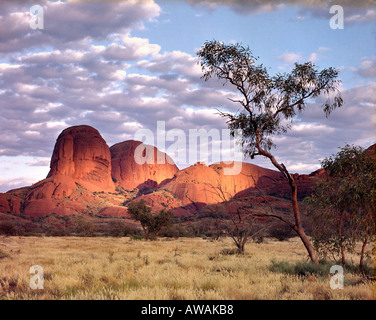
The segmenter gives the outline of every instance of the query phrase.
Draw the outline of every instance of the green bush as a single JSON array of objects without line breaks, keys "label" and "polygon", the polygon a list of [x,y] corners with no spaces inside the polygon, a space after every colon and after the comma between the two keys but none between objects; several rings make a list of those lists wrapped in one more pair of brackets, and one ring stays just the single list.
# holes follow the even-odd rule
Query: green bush
[{"label": "green bush", "polygon": [[329,274],[330,267],[334,264],[331,262],[321,261],[318,266],[310,262],[297,262],[294,264],[285,261],[277,262],[273,260],[270,267],[271,271],[285,274],[301,276],[316,275],[323,276]]},{"label": "green bush", "polygon": [[[341,262],[335,262],[324,260],[320,260],[319,265],[314,265],[311,261],[307,262],[301,262],[292,263],[284,261],[280,261],[278,262],[273,260],[269,268],[272,272],[276,272],[284,274],[300,276],[307,276],[311,275],[324,276],[328,275],[331,267],[334,265],[341,265]],[[358,265],[346,264],[345,272],[356,274],[362,274],[367,276],[374,277],[376,273],[376,268],[369,266],[364,266],[363,270],[360,270]]]},{"label": "green bush", "polygon": [[130,239],[133,240],[138,241],[136,240],[141,240],[145,239],[145,236],[140,234],[135,234],[131,235]]}]

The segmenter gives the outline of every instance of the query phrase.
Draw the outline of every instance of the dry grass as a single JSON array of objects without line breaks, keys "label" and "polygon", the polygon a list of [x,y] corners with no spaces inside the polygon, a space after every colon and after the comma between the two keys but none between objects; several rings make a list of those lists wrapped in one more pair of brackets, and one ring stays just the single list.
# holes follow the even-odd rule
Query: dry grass
[{"label": "dry grass", "polygon": [[[311,299],[374,299],[374,287],[371,281],[359,282],[356,275],[345,274],[345,288],[341,290],[332,290],[329,286],[329,277],[308,276],[302,277],[270,271],[271,260],[291,262],[306,261],[306,252],[299,240],[294,238],[287,242],[279,242],[271,240],[261,244],[249,243],[246,247],[246,255],[229,254],[234,246],[229,239],[214,242],[197,238],[192,239],[162,240],[152,242],[132,241],[128,238],[25,237],[1,237],[0,245],[0,299],[179,299]],[[29,285],[30,277],[29,270],[32,265],[39,265],[44,268],[44,290],[32,290]]]}]

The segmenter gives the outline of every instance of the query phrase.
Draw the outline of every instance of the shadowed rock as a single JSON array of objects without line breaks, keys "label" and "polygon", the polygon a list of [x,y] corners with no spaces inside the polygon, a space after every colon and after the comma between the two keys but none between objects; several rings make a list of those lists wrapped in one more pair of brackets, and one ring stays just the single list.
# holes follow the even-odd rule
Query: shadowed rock
[{"label": "shadowed rock", "polygon": [[[143,189],[144,188],[151,188],[155,189],[167,180],[171,179],[179,170],[170,157],[166,153],[159,151],[155,146],[145,145],[139,141],[129,140],[114,145],[110,148],[112,165],[112,176],[114,181],[123,188],[131,190],[135,188]],[[141,152],[136,152],[138,150]]]}]

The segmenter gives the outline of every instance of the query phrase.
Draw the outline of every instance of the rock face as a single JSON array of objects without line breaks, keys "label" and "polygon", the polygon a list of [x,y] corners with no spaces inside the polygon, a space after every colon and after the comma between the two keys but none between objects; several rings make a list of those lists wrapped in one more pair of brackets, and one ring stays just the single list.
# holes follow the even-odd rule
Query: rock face
[{"label": "rock face", "polygon": [[23,213],[28,216],[37,217],[55,213],[63,215],[67,215],[77,213],[77,208],[68,202],[63,205],[60,204],[62,199],[70,196],[77,188],[80,185],[90,191],[113,191],[115,188],[111,178],[111,157],[109,149],[106,143],[97,130],[89,126],[84,125],[70,127],[62,131],[58,137],[54,148],[50,164],[50,171],[47,178],[32,186],[25,196],[23,208]]},{"label": "rock face", "polygon": [[81,184],[90,191],[109,191],[114,189],[114,185],[111,178],[111,156],[109,148],[106,143],[97,130],[89,126],[82,125],[68,128],[63,131],[57,139],[51,159],[50,171],[47,177],[62,176],[69,177]]},{"label": "rock face", "polygon": [[130,190],[137,188],[142,189],[146,187],[156,188],[173,177],[179,170],[170,157],[153,146],[145,145],[139,141],[129,140],[114,145],[110,148],[111,156],[112,176],[114,181],[119,185]]},{"label": "rock face", "polygon": [[25,188],[19,188],[21,189],[12,190],[8,193],[0,193],[0,212],[5,212],[9,213],[20,214],[22,210],[22,204],[25,191]]},{"label": "rock face", "polygon": [[283,177],[276,171],[262,168],[258,166],[247,163],[241,163],[241,172],[235,175],[228,175],[224,173],[224,169],[233,165],[221,163],[214,164],[209,167],[201,163],[196,164],[178,172],[173,179],[162,188],[174,194],[181,200],[184,206],[190,203],[203,204],[209,204],[221,202],[229,199],[241,191],[259,184],[264,184],[279,180]]},{"label": "rock face", "polygon": [[59,213],[63,215],[68,215],[76,212],[66,208],[58,208],[59,204],[59,200],[69,196],[77,187],[74,180],[70,177],[56,175],[45,179],[32,186],[26,195],[24,203],[23,213],[28,216],[37,217],[48,215],[52,213]]}]

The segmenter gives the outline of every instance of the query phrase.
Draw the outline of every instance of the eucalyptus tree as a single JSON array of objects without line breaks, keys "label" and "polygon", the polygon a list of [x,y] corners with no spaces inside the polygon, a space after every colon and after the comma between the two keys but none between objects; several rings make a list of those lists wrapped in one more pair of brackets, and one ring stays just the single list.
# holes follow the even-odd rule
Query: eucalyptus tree
[{"label": "eucalyptus tree", "polygon": [[163,227],[167,227],[173,224],[174,218],[172,211],[163,209],[158,213],[152,213],[152,208],[146,204],[146,202],[143,198],[137,201],[133,201],[128,204],[128,211],[130,215],[134,220],[139,221],[143,230],[146,240],[149,240],[151,236],[157,237],[159,232]]},{"label": "eucalyptus tree", "polygon": [[324,252],[340,252],[342,265],[346,265],[345,251],[354,249],[356,241],[361,241],[360,262],[360,268],[364,268],[364,258],[366,245],[375,234],[376,222],[376,162],[368,152],[359,146],[351,146],[347,144],[336,154],[324,159],[321,164],[326,171],[326,179],[319,182],[316,186],[312,195],[305,200],[308,206],[314,225],[313,235],[315,246]]},{"label": "eucalyptus tree", "polygon": [[291,128],[291,120],[308,106],[308,102],[322,95],[326,95],[327,99],[322,106],[327,117],[333,110],[341,106],[343,102],[338,89],[340,83],[338,79],[338,71],[331,67],[318,71],[316,67],[312,62],[296,63],[293,69],[288,73],[279,73],[273,76],[269,75],[266,68],[261,64],[257,64],[258,57],[255,57],[249,47],[245,47],[239,43],[233,44],[225,44],[215,40],[204,42],[204,44],[197,52],[203,72],[202,78],[207,81],[214,76],[225,85],[229,84],[235,87],[239,95],[239,99],[231,99],[240,105],[240,109],[237,113],[219,112],[221,116],[227,119],[227,125],[235,137],[241,128],[240,139],[245,155],[250,157],[261,156],[268,158],[275,167],[284,175],[290,186],[292,207],[294,222],[290,225],[302,241],[312,261],[318,265],[318,260],[313,247],[302,226],[300,211],[297,198],[297,183],[284,164],[277,161],[271,150],[274,145],[273,137],[285,132]]}]

